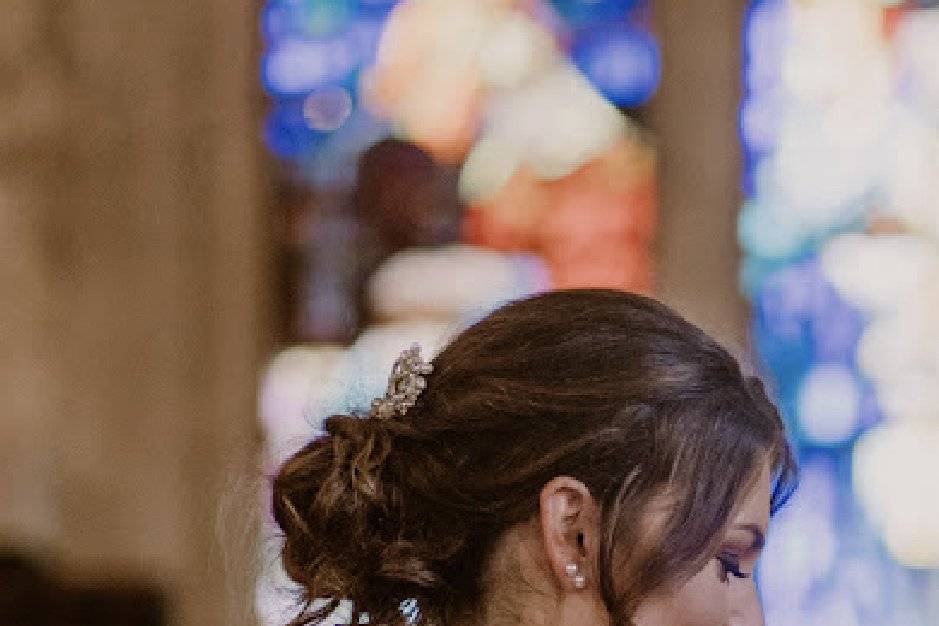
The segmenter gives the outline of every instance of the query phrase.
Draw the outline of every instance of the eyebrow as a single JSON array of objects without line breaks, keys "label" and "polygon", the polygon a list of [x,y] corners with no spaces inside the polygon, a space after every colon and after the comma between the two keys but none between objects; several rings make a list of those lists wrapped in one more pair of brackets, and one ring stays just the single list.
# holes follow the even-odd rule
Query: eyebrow
[{"label": "eyebrow", "polygon": [[765,534],[761,528],[754,524],[744,524],[735,526],[739,529],[749,531],[752,536],[752,543],[749,550],[756,551],[761,550],[765,545]]}]

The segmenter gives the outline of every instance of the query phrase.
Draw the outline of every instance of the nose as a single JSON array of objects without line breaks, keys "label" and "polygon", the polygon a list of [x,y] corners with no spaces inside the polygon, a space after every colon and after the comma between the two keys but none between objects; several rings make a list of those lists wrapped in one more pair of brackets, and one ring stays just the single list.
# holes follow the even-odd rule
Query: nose
[{"label": "nose", "polygon": [[756,586],[751,579],[744,584],[737,585],[734,591],[731,619],[729,626],[765,626],[762,605]]}]

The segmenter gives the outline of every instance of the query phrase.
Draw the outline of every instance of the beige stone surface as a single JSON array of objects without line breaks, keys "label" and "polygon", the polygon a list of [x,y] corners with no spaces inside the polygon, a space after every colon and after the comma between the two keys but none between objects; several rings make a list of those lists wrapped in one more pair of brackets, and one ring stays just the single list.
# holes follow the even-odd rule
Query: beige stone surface
[{"label": "beige stone surface", "polygon": [[217,528],[249,524],[256,508],[249,484],[258,478],[254,455],[258,442],[255,394],[257,373],[267,345],[268,224],[256,125],[262,101],[256,87],[256,4],[246,0],[190,2],[10,0],[0,21],[0,456],[0,539],[48,557],[65,576],[95,579],[137,579],[162,585],[170,594],[173,625],[249,624],[251,533],[239,536],[235,546],[218,543]]},{"label": "beige stone surface", "polygon": [[736,219],[741,199],[741,159],[737,127],[741,74],[741,31],[746,0],[711,0],[704,2],[663,0],[653,2],[655,27],[662,47],[662,79],[659,91],[651,105],[651,119],[659,151],[660,193],[659,229],[656,245],[657,295],[724,342],[736,354],[749,362],[749,340],[747,336],[748,305],[739,292],[737,276],[740,255],[736,237]]}]

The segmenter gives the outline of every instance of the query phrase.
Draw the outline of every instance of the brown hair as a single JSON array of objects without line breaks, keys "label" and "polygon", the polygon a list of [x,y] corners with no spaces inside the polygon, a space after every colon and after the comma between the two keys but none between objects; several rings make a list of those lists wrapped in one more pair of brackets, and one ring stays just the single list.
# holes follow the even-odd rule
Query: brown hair
[{"label": "brown hair", "polygon": [[[554,477],[564,475],[582,480],[601,507],[599,575],[603,597],[616,623],[629,623],[639,601],[654,590],[700,568],[756,469],[768,459],[774,469],[773,512],[794,489],[796,469],[780,417],[757,378],[744,376],[734,358],[704,332],[652,298],[610,290],[584,289],[549,292],[505,305],[457,336],[433,361],[435,369],[416,405],[401,419],[376,420],[357,415],[335,415],[325,420],[325,435],[313,440],[283,465],[274,481],[272,510],[284,534],[283,563],[289,576],[305,590],[304,606],[293,624],[320,624],[342,599],[353,602],[352,624],[365,612],[372,624],[408,624],[398,605],[414,598],[425,624],[446,626],[474,612],[483,597],[481,578],[494,543],[507,528],[536,516],[541,488]],[[650,548],[640,551],[639,522],[651,498],[666,491],[675,505]]]}]

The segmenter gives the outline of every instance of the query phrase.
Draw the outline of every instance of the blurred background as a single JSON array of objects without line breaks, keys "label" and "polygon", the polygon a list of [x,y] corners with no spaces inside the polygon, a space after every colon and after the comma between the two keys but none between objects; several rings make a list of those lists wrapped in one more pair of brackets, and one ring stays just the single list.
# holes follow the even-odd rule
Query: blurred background
[{"label": "blurred background", "polygon": [[265,478],[279,461],[316,433],[326,412],[363,405],[382,390],[392,359],[413,340],[436,350],[454,333],[505,300],[552,288],[600,286],[654,294],[709,331],[769,382],[798,447],[804,473],[801,489],[773,523],[758,577],[769,625],[939,626],[939,92],[939,3],[931,0],[226,0],[141,2],[7,0],[0,34],[0,624],[279,625],[290,615],[291,590],[276,564],[276,540],[265,505]]}]

